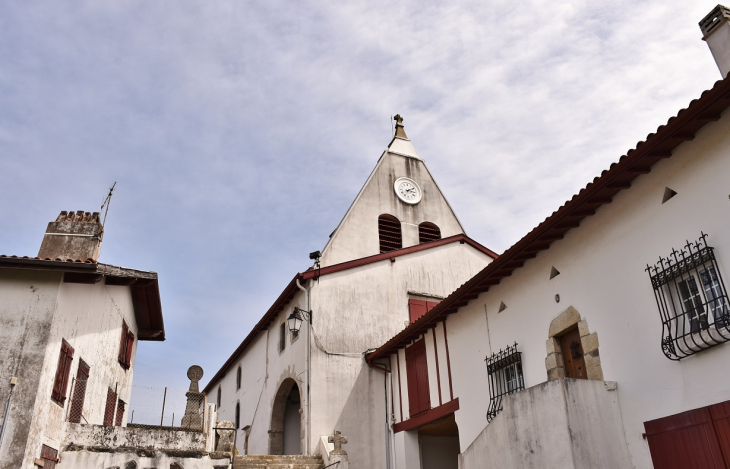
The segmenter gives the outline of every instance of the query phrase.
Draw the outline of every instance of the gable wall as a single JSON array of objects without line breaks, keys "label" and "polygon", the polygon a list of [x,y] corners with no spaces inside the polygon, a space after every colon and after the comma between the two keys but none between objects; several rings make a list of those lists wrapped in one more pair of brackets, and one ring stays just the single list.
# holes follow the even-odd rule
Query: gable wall
[{"label": "gable wall", "polygon": [[[440,227],[442,238],[463,233],[462,228],[438,187],[427,169],[423,161],[386,152],[381,158],[373,172],[324,250],[321,262],[323,267],[380,253],[378,231],[378,217],[383,214],[393,215],[400,220],[403,234],[403,247],[418,245],[418,224],[428,220]],[[399,200],[394,191],[394,182],[400,177],[408,177],[417,182],[423,191],[423,198],[418,204],[410,205]]]},{"label": "gable wall", "polygon": [[[645,268],[689,240],[695,241],[702,231],[709,234],[708,245],[715,247],[720,270],[726,280],[730,278],[730,224],[727,180],[730,169],[730,119],[726,114],[719,122],[708,124],[697,133],[695,140],[681,145],[670,159],[657,163],[650,174],[639,177],[630,188],[617,194],[612,203],[603,207],[547,250],[453,315],[447,319],[455,395],[460,398],[461,409],[456,414],[463,451],[485,427],[489,396],[484,360],[486,356],[516,342],[522,354],[525,386],[530,387],[546,380],[546,342],[551,321],[570,306],[574,307],[587,322],[591,333],[596,332],[600,346],[600,361],[605,380],[617,381],[627,443],[635,467],[650,467],[648,447],[641,435],[645,421],[730,399],[730,381],[717,372],[730,360],[730,345],[721,345],[678,362],[671,361],[663,355],[660,345],[662,327],[650,280]],[[660,203],[666,186],[679,193],[664,204]],[[560,271],[560,275],[549,281],[552,265]],[[507,305],[507,310],[497,313],[501,301]],[[560,303],[555,302],[555,294],[560,294]]]}]

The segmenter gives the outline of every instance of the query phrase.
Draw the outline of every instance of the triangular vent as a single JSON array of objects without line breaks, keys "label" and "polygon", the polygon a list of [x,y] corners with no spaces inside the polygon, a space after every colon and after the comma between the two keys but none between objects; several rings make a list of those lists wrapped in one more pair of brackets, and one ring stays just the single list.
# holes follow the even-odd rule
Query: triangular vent
[{"label": "triangular vent", "polygon": [[501,302],[499,308],[498,312],[500,313],[507,309],[507,307],[504,302]]},{"label": "triangular vent", "polygon": [[662,205],[663,204],[676,195],[677,195],[677,192],[667,187],[666,186],[664,193],[662,201]]},{"label": "triangular vent", "polygon": [[551,266],[550,279],[552,279],[557,276],[561,274],[560,273],[554,266],[552,268]]}]

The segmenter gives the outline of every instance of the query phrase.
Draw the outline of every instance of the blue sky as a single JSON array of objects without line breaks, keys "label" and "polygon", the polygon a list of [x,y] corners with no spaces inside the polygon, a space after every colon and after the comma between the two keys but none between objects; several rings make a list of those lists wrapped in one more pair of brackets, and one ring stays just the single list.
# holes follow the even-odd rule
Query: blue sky
[{"label": "blue sky", "polygon": [[100,258],[102,262],[158,272],[168,339],[162,343],[142,343],[138,350],[135,385],[187,387],[187,366],[201,364],[210,379],[296,272],[309,267],[308,253],[322,248],[391,138],[390,116],[401,113],[407,131],[471,237],[499,253],[509,247],[589,181],[721,77],[696,24],[716,5],[708,1],[665,0],[590,2],[586,0],[464,1],[251,2],[131,1],[94,2],[81,0],[71,3],[26,1],[0,3],[0,199],[5,221],[0,230],[0,254],[36,255],[46,226],[62,210],[97,211],[111,183],[117,181]]}]

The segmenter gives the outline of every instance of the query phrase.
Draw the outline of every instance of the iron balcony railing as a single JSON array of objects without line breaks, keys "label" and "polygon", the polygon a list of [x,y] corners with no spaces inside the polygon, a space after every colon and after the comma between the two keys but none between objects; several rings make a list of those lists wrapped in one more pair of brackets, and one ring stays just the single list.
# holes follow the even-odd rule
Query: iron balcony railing
[{"label": "iron balcony railing", "polygon": [[679,250],[673,249],[669,256],[660,258],[654,266],[647,265],[662,323],[662,334],[661,345],[662,351],[669,359],[679,360],[730,340],[730,316],[727,291],[715,258],[714,249],[707,245],[707,235],[702,233],[698,241],[691,243],[687,241],[686,245]]}]

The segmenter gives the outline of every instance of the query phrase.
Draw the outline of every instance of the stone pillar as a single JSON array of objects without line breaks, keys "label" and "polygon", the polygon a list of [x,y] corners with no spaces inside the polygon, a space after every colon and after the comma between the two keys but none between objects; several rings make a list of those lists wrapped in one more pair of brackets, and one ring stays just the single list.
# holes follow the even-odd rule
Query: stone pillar
[{"label": "stone pillar", "polygon": [[194,365],[188,369],[187,376],[191,381],[188,392],[186,393],[187,401],[186,409],[181,424],[182,427],[202,430],[203,424],[200,413],[200,406],[203,401],[203,393],[199,392],[199,381],[203,376],[203,370],[200,366]]},{"label": "stone pillar", "polygon": [[216,426],[217,430],[217,441],[215,450],[218,452],[231,452],[233,449],[234,425],[233,422],[224,420],[217,422]]}]

